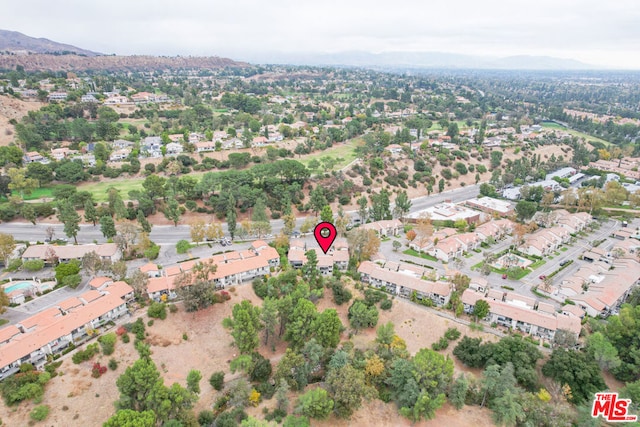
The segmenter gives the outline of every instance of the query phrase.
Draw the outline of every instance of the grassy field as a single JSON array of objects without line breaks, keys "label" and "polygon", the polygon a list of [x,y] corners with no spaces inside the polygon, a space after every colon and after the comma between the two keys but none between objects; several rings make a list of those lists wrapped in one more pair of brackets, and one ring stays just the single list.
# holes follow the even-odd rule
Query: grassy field
[{"label": "grassy field", "polygon": [[336,159],[342,159],[334,166],[333,170],[341,169],[357,158],[355,150],[357,147],[363,145],[363,141],[359,138],[348,141],[343,144],[341,143],[323,151],[302,156],[299,161],[306,166],[314,159],[320,161],[320,159],[327,156]]},{"label": "grassy field", "polygon": [[[50,188],[39,188],[34,190],[28,195],[24,194],[24,200],[36,200],[44,198],[48,198],[52,197],[52,189]],[[19,192],[15,191],[12,191],[12,195],[15,196],[20,196]]]},{"label": "grassy field", "polygon": [[[123,198],[127,200],[129,191],[134,190],[143,190],[142,184],[145,178],[141,177],[139,178],[122,178],[111,181],[91,182],[79,185],[78,190],[92,193],[94,202],[107,202],[107,190],[112,187],[119,190]],[[298,160],[306,166],[313,159],[319,160],[326,156],[336,159],[341,159],[333,168],[333,170],[339,170],[353,161],[357,156],[355,152],[356,147],[363,144],[362,139],[354,139],[343,144],[339,144],[324,151],[303,156]],[[25,195],[25,200],[35,200],[52,197],[52,188],[40,188],[33,191],[31,195]],[[192,172],[188,175],[200,178],[206,172]]]},{"label": "grassy field", "polygon": [[574,136],[581,138],[583,138],[587,141],[592,141],[600,143],[606,146],[612,145],[607,141],[587,134],[579,131],[572,130],[555,123],[545,122],[541,124],[545,128],[555,129],[562,130]]}]

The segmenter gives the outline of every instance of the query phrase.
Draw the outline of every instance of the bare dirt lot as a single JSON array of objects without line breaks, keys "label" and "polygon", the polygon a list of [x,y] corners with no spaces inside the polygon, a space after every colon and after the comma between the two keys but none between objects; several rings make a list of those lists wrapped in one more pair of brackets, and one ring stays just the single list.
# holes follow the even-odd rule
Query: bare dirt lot
[{"label": "bare dirt lot", "polygon": [[20,100],[7,96],[0,96],[0,146],[4,146],[8,145],[15,140],[14,127],[8,123],[13,119],[18,121],[30,111],[37,110],[44,105],[43,103],[34,101],[30,102]]},{"label": "bare dirt lot", "polygon": [[[245,299],[260,303],[249,284],[234,289],[231,301],[194,313],[187,313],[181,310],[168,316],[164,321],[156,320],[153,326],[147,328],[148,334],[147,340],[152,345],[152,356],[168,385],[175,382],[185,385],[189,370],[198,369],[202,372],[201,395],[195,408],[197,412],[211,407],[218,393],[210,387],[207,381],[212,372],[220,370],[227,372],[225,381],[232,378],[229,368],[229,362],[236,354],[230,335],[221,325],[222,319],[231,315],[232,305]],[[50,405],[51,411],[45,425],[88,426],[99,426],[114,413],[113,403],[119,396],[115,382],[117,378],[138,356],[134,349],[133,341],[128,344],[118,342],[114,356],[97,356],[91,361],[76,365],[71,362],[70,355],[63,357],[64,362],[58,371],[63,374],[53,379],[48,383],[42,404]],[[489,340],[497,340],[495,336],[485,333],[472,331],[467,327],[442,318],[410,302],[397,299],[391,311],[381,311],[379,324],[389,321],[395,322],[397,334],[406,340],[408,349],[412,354],[440,338],[448,327],[455,326],[464,334],[483,337]],[[340,426],[355,425],[380,426],[411,425],[410,421],[400,418],[394,405],[375,400],[365,404],[349,421],[333,419],[312,424],[320,426]],[[489,411],[475,407],[466,407],[459,412],[447,405],[440,409],[435,420],[414,424],[421,426],[435,426],[446,425],[452,427],[474,425],[480,427],[492,425]],[[20,406],[8,408],[0,402],[0,411],[4,424],[8,426],[23,426],[28,424],[30,412],[35,404],[23,402]],[[91,378],[91,364],[97,361],[106,366],[110,357],[115,357],[119,363],[117,371],[109,371],[100,378]],[[368,347],[375,337],[375,331],[371,329],[354,336],[353,340],[357,347]],[[261,353],[270,358],[275,366],[285,348],[284,344],[278,346],[275,353],[269,348],[260,348]],[[261,407],[273,407],[276,403],[272,400],[264,402],[258,407],[249,409],[248,413],[261,417]],[[318,304],[318,310],[333,306],[329,293]],[[346,316],[347,304],[337,309],[344,324],[348,325]],[[456,371],[475,374],[456,362]],[[348,339],[346,330],[343,339]],[[188,340],[182,339],[185,332]],[[446,352],[451,353],[452,345]]]}]

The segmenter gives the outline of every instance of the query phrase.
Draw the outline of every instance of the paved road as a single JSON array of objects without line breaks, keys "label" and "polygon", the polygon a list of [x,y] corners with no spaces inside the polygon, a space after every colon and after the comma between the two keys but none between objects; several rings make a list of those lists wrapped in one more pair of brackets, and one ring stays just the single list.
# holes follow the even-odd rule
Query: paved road
[{"label": "paved road", "polygon": [[[9,222],[0,224],[0,232],[13,235],[18,240],[33,242],[44,241],[47,228],[52,227],[55,231],[55,238],[65,237],[62,224],[39,224],[34,225],[30,223]],[[447,200],[458,202],[477,196],[479,187],[475,184],[461,188],[427,196],[423,196],[412,200],[411,212],[416,212]],[[183,239],[190,240],[189,225],[165,226],[156,225],[152,228],[150,239],[160,245],[174,244],[178,241]],[[89,243],[96,242],[101,243],[106,241],[100,230],[100,226],[86,225],[81,225],[77,237],[78,243]],[[284,225],[282,219],[271,221],[273,235],[279,234]],[[296,222],[296,229],[302,225],[304,218],[298,218]],[[349,216],[357,217],[356,211],[348,211]],[[225,222],[222,229],[228,234]]]}]

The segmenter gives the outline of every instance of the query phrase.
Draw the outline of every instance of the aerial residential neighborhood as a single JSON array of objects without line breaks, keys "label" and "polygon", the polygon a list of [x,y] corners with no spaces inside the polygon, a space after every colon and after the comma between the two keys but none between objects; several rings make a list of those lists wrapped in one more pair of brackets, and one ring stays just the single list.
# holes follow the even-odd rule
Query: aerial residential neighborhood
[{"label": "aerial residential neighborhood", "polygon": [[[260,50],[280,31],[276,15],[288,15],[290,34],[274,43],[282,53],[264,51],[265,65],[241,57],[197,56],[207,49],[196,42],[181,56],[105,54],[0,29],[0,425],[139,426],[308,426],[312,425],[585,426],[620,420],[609,402],[625,403],[624,421],[632,421],[639,407],[640,337],[640,81],[636,72],[581,68],[581,62],[541,56],[490,57],[418,52],[342,52],[286,56],[290,44],[314,53],[314,37],[295,25],[315,27],[329,8],[334,22],[354,13],[351,3],[336,8],[297,4],[296,14],[283,14],[277,0],[248,32],[253,12],[229,3],[228,22],[247,17],[231,31],[218,21],[221,10],[206,14],[206,25],[191,25],[211,7],[202,1],[177,7],[173,18],[160,25],[152,13],[141,22],[136,7],[114,2],[117,20],[98,5],[85,5],[114,29],[112,40],[143,28],[146,33],[125,43],[136,50],[171,32],[178,47],[187,33],[225,31],[226,44],[259,32]],[[400,6],[384,5],[385,29],[375,37],[389,41],[397,8],[409,24],[415,17]],[[537,25],[537,8],[525,11],[516,4],[523,27]],[[455,12],[462,18],[487,12],[470,3]],[[474,32],[476,26],[461,18],[455,31]],[[95,22],[80,9],[64,8],[67,14]],[[413,37],[408,24],[394,42]],[[438,18],[423,29],[432,31],[447,22]],[[349,31],[368,32],[355,21]],[[303,20],[297,9],[314,11]]]}]

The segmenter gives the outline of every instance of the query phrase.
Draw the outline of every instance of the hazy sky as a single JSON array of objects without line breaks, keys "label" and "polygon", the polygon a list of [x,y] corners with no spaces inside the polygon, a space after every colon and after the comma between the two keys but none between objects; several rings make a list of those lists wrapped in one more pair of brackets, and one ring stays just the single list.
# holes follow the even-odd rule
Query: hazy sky
[{"label": "hazy sky", "polygon": [[460,0],[437,1],[419,0],[226,0],[112,0],[102,1],[80,0],[5,0],[0,11],[0,28],[49,39],[104,53],[172,55],[216,55],[250,61],[254,55],[278,52],[328,53],[356,50],[374,52],[397,51],[432,51],[499,56],[520,55],[544,55],[576,59],[591,64],[616,68],[640,68],[640,0]]}]

